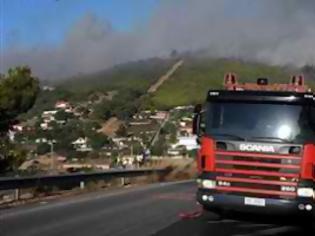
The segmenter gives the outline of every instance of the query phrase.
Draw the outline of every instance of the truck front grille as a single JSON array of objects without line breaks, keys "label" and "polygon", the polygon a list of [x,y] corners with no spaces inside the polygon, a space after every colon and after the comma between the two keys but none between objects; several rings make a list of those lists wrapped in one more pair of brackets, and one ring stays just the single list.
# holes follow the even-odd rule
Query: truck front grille
[{"label": "truck front grille", "polygon": [[[225,192],[228,194],[235,194],[245,196],[280,198],[287,199],[296,197],[296,189],[300,171],[301,158],[300,156],[286,155],[280,155],[256,153],[246,153],[226,151],[217,151],[215,157],[217,177],[217,183],[228,183],[228,185],[224,184],[217,186],[217,190]],[[290,186],[291,191],[283,190]]]}]

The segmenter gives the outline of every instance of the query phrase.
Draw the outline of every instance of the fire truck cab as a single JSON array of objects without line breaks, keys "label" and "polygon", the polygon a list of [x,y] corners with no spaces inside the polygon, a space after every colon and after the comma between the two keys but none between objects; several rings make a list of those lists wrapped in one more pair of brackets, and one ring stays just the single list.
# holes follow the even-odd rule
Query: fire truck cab
[{"label": "fire truck cab", "polygon": [[305,84],[303,76],[294,76],[288,84],[269,84],[268,79],[260,78],[253,84],[248,83],[240,84],[235,74],[229,73],[225,76],[224,83],[225,90],[209,90],[205,106],[197,105],[195,109],[195,115],[193,125],[193,131],[198,137],[200,148],[197,156],[198,176],[197,200],[202,206],[204,210],[219,213],[226,211],[235,211],[279,215],[294,214],[313,218],[315,209],[315,112],[315,96]]}]

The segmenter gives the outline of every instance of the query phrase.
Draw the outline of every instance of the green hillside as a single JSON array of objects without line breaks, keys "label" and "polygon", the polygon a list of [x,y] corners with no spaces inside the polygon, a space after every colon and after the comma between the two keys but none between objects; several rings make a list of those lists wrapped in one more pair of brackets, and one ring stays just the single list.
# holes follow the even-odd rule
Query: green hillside
[{"label": "green hillside", "polygon": [[109,69],[88,75],[82,75],[55,82],[52,86],[56,87],[56,89],[52,91],[41,91],[34,106],[28,113],[23,115],[23,118],[29,118],[44,111],[44,110],[51,109],[58,100],[66,100],[74,103],[87,102],[94,94],[106,94],[111,91],[116,91],[113,103],[111,106],[119,110],[122,104],[126,104],[126,108],[121,108],[124,110],[128,110],[137,105],[135,101],[142,95],[146,93],[147,89],[175,63],[175,59],[164,59],[154,58],[141,61],[133,62],[119,65]]},{"label": "green hillside", "polygon": [[259,77],[268,77],[272,83],[277,82],[288,82],[291,74],[286,70],[280,67],[273,66],[269,66],[261,64],[247,63],[235,60],[226,60],[222,59],[218,60],[208,59],[186,59],[183,66],[178,70],[172,78],[164,83],[156,93],[152,96],[153,103],[160,108],[168,108],[180,105],[191,104],[204,101],[207,91],[210,89],[222,88],[224,74],[227,72],[234,72],[238,75],[242,82],[253,82]]},{"label": "green hillside", "polygon": [[[297,73],[291,68],[285,68],[257,63],[251,63],[238,60],[226,59],[219,59],[199,58],[192,56],[184,56],[184,65],[174,73],[171,78],[165,81],[162,85],[155,93],[144,96],[150,86],[154,83],[172,67],[179,59],[160,59],[156,58],[124,64],[96,73],[89,75],[83,75],[71,78],[58,83],[55,91],[51,92],[42,92],[32,111],[37,112],[52,106],[56,100],[63,99],[74,102],[87,101],[91,95],[99,92],[104,93],[115,90],[117,92],[112,105],[113,107],[117,103],[139,108],[150,108],[167,109],[175,106],[199,103],[204,101],[207,91],[210,89],[222,88],[223,78],[225,73],[230,72],[236,73],[242,82],[254,82],[259,77],[268,77],[272,83],[279,82],[288,82],[291,75]],[[311,71],[313,74],[313,67]]]}]

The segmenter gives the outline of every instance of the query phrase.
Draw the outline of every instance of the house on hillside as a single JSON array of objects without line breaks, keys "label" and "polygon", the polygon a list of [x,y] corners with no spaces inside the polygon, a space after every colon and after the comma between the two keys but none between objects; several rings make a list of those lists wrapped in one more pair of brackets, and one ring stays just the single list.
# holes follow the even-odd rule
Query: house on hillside
[{"label": "house on hillside", "polygon": [[61,101],[63,100],[59,101],[56,102],[54,107],[56,108],[54,109],[60,110],[64,110],[64,111],[69,113],[73,113],[73,109],[74,110],[72,106],[69,102],[65,101]]},{"label": "house on hillside", "polygon": [[48,111],[44,111],[41,116],[44,122],[44,123],[48,123],[55,120],[55,117],[54,117],[58,111],[56,110],[50,110]]},{"label": "house on hillside", "polygon": [[70,103],[65,101],[58,101],[56,102],[54,107],[56,108],[54,109],[63,109],[64,110],[70,107]]},{"label": "house on hillside", "polygon": [[40,143],[48,143],[48,140],[45,138],[37,138],[35,141],[35,143],[39,144]]},{"label": "house on hillside", "polygon": [[188,106],[178,106],[172,109],[172,110],[179,111],[186,110],[190,110],[194,108],[194,106],[190,105]]},{"label": "house on hillside", "polygon": [[57,113],[57,110],[47,110],[49,111],[44,111],[42,114],[42,118],[49,118],[53,116]]},{"label": "house on hillside", "polygon": [[41,116],[43,120],[43,121],[40,125],[41,129],[46,130],[48,130],[53,129],[49,126],[49,122],[50,124],[51,122],[56,120],[55,117],[55,116],[58,111],[56,110],[47,110],[49,111],[44,111]]},{"label": "house on hillside", "polygon": [[52,128],[48,126],[50,125],[49,124],[45,122],[44,122],[40,124],[41,129],[44,130],[48,130]]},{"label": "house on hillside", "polygon": [[92,149],[88,143],[88,141],[87,137],[79,137],[78,139],[73,142],[72,143],[73,146],[76,151],[83,152],[92,151]]},{"label": "house on hillside", "polygon": [[105,156],[110,157],[112,157],[114,153],[118,153],[119,152],[119,148],[115,143],[111,143],[109,144],[105,144],[102,148],[102,152]]},{"label": "house on hillside", "polygon": [[165,111],[159,111],[154,114],[150,116],[150,119],[159,120],[157,121],[162,121],[166,119],[167,119],[167,118],[169,115],[169,113]]},{"label": "house on hillside", "polygon": [[24,125],[20,124],[16,124],[12,126],[12,131],[17,132],[22,132],[24,128]]},{"label": "house on hillside", "polygon": [[192,119],[190,118],[182,118],[179,123],[179,126],[178,131],[180,136],[191,136],[192,134]]},{"label": "house on hillside", "polygon": [[43,91],[46,91],[50,92],[55,90],[55,87],[50,86],[46,85],[45,84],[42,88]]},{"label": "house on hillside", "polygon": [[149,119],[150,117],[153,113],[150,111],[140,111],[140,112],[134,115],[133,114],[133,119],[136,120],[138,120]]}]

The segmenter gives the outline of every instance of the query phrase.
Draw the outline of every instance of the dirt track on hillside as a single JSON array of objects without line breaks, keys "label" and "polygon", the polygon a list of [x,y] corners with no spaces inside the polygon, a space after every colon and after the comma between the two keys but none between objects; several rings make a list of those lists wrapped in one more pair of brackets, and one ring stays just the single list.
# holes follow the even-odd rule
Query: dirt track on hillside
[{"label": "dirt track on hillside", "polygon": [[177,63],[173,65],[171,69],[167,71],[167,73],[159,78],[157,82],[152,85],[148,90],[148,94],[156,92],[162,84],[166,81],[181,67],[184,62],[185,61],[181,60],[177,62]]}]

